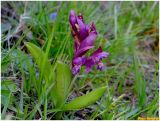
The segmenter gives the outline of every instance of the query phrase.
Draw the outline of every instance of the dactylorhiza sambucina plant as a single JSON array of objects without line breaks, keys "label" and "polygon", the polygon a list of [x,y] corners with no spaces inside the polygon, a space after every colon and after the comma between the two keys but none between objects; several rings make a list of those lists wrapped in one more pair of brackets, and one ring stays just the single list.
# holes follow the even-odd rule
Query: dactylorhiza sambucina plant
[{"label": "dactylorhiza sambucina plant", "polygon": [[[46,103],[48,101],[46,100],[51,100],[54,106],[53,112],[56,112],[56,119],[61,119],[62,115],[64,111],[75,110],[79,110],[93,104],[101,98],[105,92],[106,88],[106,86],[96,89],[82,96],[76,98],[69,102],[67,102],[69,94],[72,92],[72,88],[75,78],[72,81],[72,74],[70,69],[68,65],[64,63],[62,59],[57,59],[57,61],[52,64],[50,62],[48,56],[47,56],[49,51],[44,51],[33,43],[27,42],[29,43],[25,43],[26,46],[30,52],[36,63],[40,71],[40,77],[43,77],[38,80],[34,80],[33,83],[41,103],[41,105],[44,97]],[[104,67],[103,63],[101,61],[102,59],[107,57],[108,53],[102,51],[101,47],[98,48],[90,57],[86,57],[85,55],[90,49],[94,47],[93,45],[97,35],[96,29],[94,23],[92,23],[90,27],[88,24],[84,24],[83,17],[84,16],[76,16],[75,12],[72,9],[69,16],[69,20],[72,28],[72,34],[74,38],[75,50],[74,59],[73,57],[72,66],[73,66],[72,71],[74,75],[78,73],[83,65],[87,67],[85,72],[89,72],[92,67],[96,64],[98,69],[102,70]],[[37,108],[37,105],[33,110],[34,113],[30,116],[31,120],[35,113]],[[52,38],[49,40],[48,41],[52,41]],[[48,46],[49,44],[46,46],[49,48]],[[38,102],[38,106],[40,105]],[[45,105],[46,107],[47,109],[47,105]]]},{"label": "dactylorhiza sambucina plant", "polygon": [[85,55],[90,49],[94,47],[94,41],[95,41],[98,34],[96,30],[96,28],[94,23],[93,21],[91,25],[87,24],[85,24],[84,21],[83,16],[81,15],[76,16],[75,12],[72,10],[71,9],[69,19],[72,31],[72,35],[74,38],[74,46],[75,50],[74,55],[72,62],[72,72],[74,75],[78,73],[83,65],[86,66],[86,71],[87,73],[90,72],[91,68],[95,65],[97,65],[97,69],[102,70],[104,69],[104,65],[101,60],[109,55],[109,53],[105,52],[103,52],[101,47],[100,47],[92,53],[90,57],[86,57]]}]

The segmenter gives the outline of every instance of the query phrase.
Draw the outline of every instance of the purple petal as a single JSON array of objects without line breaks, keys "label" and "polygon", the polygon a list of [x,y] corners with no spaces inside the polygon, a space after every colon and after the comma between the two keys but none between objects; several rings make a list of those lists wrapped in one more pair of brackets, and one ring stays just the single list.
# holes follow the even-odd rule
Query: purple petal
[{"label": "purple petal", "polygon": [[85,63],[86,59],[85,57],[76,57],[77,58],[74,58],[72,63],[74,64],[72,65],[83,65]]},{"label": "purple petal", "polygon": [[89,34],[90,25],[88,24],[86,24],[85,28],[86,26],[86,30],[88,33]]},{"label": "purple petal", "polygon": [[95,40],[97,36],[97,34],[93,33],[91,33],[87,38],[82,41],[79,48],[81,49],[88,46],[93,46]]},{"label": "purple petal", "polygon": [[102,52],[98,54],[97,54],[91,57],[95,59],[93,60],[97,62],[103,59],[104,58],[108,57],[109,54],[106,52]]},{"label": "purple petal", "polygon": [[85,54],[88,50],[94,47],[95,46],[88,46],[83,48],[81,49],[80,49],[76,52],[75,57],[81,56]]},{"label": "purple petal", "polygon": [[72,64],[72,72],[74,75],[78,73],[79,72],[81,67],[86,61],[86,57],[77,57],[73,59]]},{"label": "purple petal", "polygon": [[69,19],[70,23],[72,26],[73,28],[77,22],[76,17],[76,15],[73,9],[72,11],[71,9]]},{"label": "purple petal", "polygon": [[75,65],[72,69],[72,73],[75,75],[76,74],[80,71],[81,67],[81,65]]},{"label": "purple petal", "polygon": [[88,31],[86,30],[86,26],[81,19],[77,18],[78,27],[79,27],[80,41],[81,41],[87,37],[88,35]]},{"label": "purple petal", "polygon": [[92,67],[90,66],[86,66],[86,73],[89,73]]},{"label": "purple petal", "polygon": [[97,69],[100,70],[104,70],[105,68],[104,64],[100,61],[99,63],[98,61]]},{"label": "purple petal", "polygon": [[104,58],[108,57],[109,53],[105,52],[102,52],[102,50],[100,46],[92,55],[93,60],[96,62],[98,62]]},{"label": "purple petal", "polygon": [[95,63],[92,58],[88,58],[86,61],[85,65],[86,67],[86,71],[87,73],[90,72],[91,68],[93,67]]}]

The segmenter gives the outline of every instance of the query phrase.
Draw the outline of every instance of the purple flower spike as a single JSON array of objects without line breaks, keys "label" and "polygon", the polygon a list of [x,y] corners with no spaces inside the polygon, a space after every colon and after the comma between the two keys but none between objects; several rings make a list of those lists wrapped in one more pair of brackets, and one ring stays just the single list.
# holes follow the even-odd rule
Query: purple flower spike
[{"label": "purple flower spike", "polygon": [[74,39],[74,45],[75,51],[74,56],[72,62],[72,72],[74,75],[78,73],[80,70],[82,66],[86,66],[86,71],[87,73],[90,72],[91,68],[95,65],[97,65],[97,69],[99,70],[103,70],[105,67],[103,63],[101,62],[103,58],[107,58],[109,54],[107,52],[103,52],[101,47],[98,48],[90,57],[86,57],[85,55],[90,49],[94,47],[94,41],[95,41],[98,34],[96,30],[96,28],[94,23],[93,21],[91,25],[87,24],[85,24],[84,21],[83,17],[81,14],[77,16],[73,10],[70,11],[69,21],[71,26],[72,34],[72,35]]}]

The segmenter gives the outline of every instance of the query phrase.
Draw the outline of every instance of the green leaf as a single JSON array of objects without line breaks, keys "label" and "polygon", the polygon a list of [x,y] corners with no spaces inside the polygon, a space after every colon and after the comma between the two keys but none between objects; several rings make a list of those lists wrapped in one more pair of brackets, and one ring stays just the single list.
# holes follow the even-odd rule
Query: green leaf
[{"label": "green leaf", "polygon": [[143,75],[142,71],[141,73],[139,69],[140,61],[138,61],[138,57],[134,54],[133,58],[134,62],[133,63],[133,67],[135,75],[135,87],[134,87],[136,92],[138,95],[138,103],[139,107],[141,107],[145,104],[146,100],[146,84],[145,79],[144,81],[142,75]]},{"label": "green leaf", "polygon": [[56,93],[56,101],[55,103],[56,107],[59,107],[64,104],[67,98],[69,92],[69,88],[71,81],[71,73],[70,69],[68,65],[63,63],[59,61],[57,61],[56,66],[56,83],[54,89],[54,90]]},{"label": "green leaf", "polygon": [[16,92],[18,90],[16,85],[13,81],[9,80],[5,80],[1,82],[1,102],[3,107],[4,105],[2,113],[2,118],[3,120],[6,115],[7,108],[9,107],[12,102],[14,98],[14,95],[13,97],[12,92]]},{"label": "green leaf", "polygon": [[[7,107],[8,109],[10,102],[11,104],[11,95],[12,97],[11,91],[8,96],[6,101],[5,101],[3,110],[1,116],[1,117],[3,120],[6,115]],[[3,100],[2,99],[2,101],[3,101]]]},{"label": "green leaf", "polygon": [[13,92],[16,92],[18,90],[16,85],[13,81],[9,80],[5,80],[1,82],[1,95],[2,105],[5,105],[7,101],[8,99],[9,101],[9,98],[13,99],[13,98],[12,94],[11,96],[9,95]]},{"label": "green leaf", "polygon": [[11,57],[9,56],[2,58],[1,65],[1,70],[2,74],[4,71],[5,73],[8,68],[11,62]]},{"label": "green leaf", "polygon": [[53,83],[55,75],[55,74],[49,61],[48,60],[47,58],[45,62],[44,62],[44,66],[42,66],[43,61],[44,61],[45,55],[45,54],[42,50],[42,49],[38,47],[34,44],[28,42],[24,44],[27,46],[25,47],[27,47],[31,54],[34,58],[40,70],[40,72],[43,72],[43,75],[46,81],[48,81],[47,85],[49,86],[52,82]]},{"label": "green leaf", "polygon": [[11,80],[5,80],[1,82],[1,90],[7,90],[11,92],[16,92],[18,90],[16,84]]},{"label": "green leaf", "polygon": [[9,96],[11,92],[8,90],[1,90],[1,95],[2,93],[1,97],[2,105],[4,106],[9,98]]},{"label": "green leaf", "polygon": [[81,96],[76,98],[72,101],[67,104],[64,105],[63,109],[66,110],[75,110],[82,109],[92,104],[93,104],[100,99],[103,95],[106,89],[106,87],[103,87],[99,88],[83,96]]}]

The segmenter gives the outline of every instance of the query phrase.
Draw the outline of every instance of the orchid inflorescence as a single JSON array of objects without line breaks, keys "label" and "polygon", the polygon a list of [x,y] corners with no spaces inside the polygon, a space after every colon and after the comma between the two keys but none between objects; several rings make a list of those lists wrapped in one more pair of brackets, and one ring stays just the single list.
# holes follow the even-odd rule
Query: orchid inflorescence
[{"label": "orchid inflorescence", "polygon": [[77,16],[73,10],[71,10],[70,13],[69,19],[72,31],[72,35],[74,39],[74,46],[75,50],[74,55],[72,62],[72,72],[74,75],[78,73],[80,70],[82,66],[86,66],[86,71],[87,73],[90,72],[91,68],[95,65],[97,65],[97,69],[99,70],[103,70],[105,66],[104,65],[102,62],[102,59],[108,57],[109,53],[105,52],[103,52],[101,47],[100,47],[96,50],[88,57],[85,56],[85,55],[90,49],[94,47],[94,41],[95,41],[98,34],[96,30],[96,28],[94,23],[93,21],[91,25],[87,24],[85,24],[84,21],[83,17],[81,14]]}]

